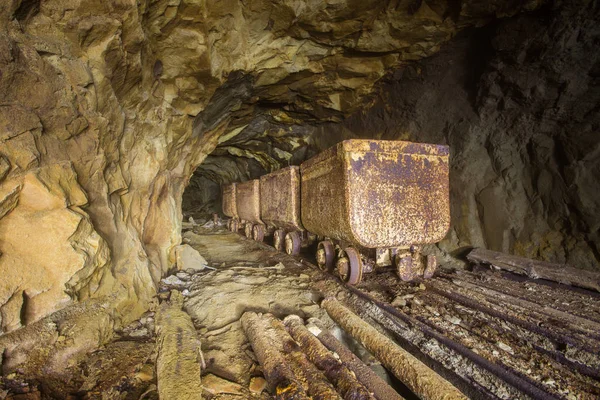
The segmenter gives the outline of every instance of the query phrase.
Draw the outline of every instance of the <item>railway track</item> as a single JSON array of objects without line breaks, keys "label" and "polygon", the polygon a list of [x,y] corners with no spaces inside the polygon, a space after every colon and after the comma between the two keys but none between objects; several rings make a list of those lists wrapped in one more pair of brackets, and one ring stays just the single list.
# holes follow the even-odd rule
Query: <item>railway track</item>
[{"label": "railway track", "polygon": [[[295,256],[302,264],[316,271],[316,288],[324,299],[332,296],[370,326],[393,341],[379,346],[387,349],[402,348],[435,373],[423,382],[437,382],[435,388],[448,381],[468,398],[484,399],[600,399],[600,293],[579,287],[516,275],[503,271],[475,265],[472,270],[437,271],[434,277],[410,282],[399,282],[392,268],[379,270],[354,287],[345,283],[338,276],[324,271],[311,260]],[[378,355],[365,346],[383,365],[420,398],[438,398],[412,390],[421,386],[419,369],[397,368],[384,359],[388,351]],[[348,316],[337,319],[330,315],[349,335],[355,327],[347,325]],[[368,339],[356,340],[382,342],[367,334]]]},{"label": "railway track", "polygon": [[[420,360],[458,388],[470,398],[600,399],[600,294],[591,291],[511,276],[504,273],[480,269],[474,272],[464,271],[437,274],[433,279],[414,283],[399,283],[392,275],[384,272],[355,287],[345,285],[337,278],[327,274],[325,280],[340,283],[344,289],[342,302],[362,318],[389,336]],[[305,259],[302,263],[313,268],[318,267]]]}]

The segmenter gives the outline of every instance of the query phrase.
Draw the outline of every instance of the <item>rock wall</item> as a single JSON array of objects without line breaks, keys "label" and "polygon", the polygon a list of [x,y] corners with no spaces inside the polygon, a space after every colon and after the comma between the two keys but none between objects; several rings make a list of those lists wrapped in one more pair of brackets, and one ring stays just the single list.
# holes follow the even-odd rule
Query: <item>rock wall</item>
[{"label": "rock wall", "polygon": [[150,19],[134,2],[108,2],[14,1],[2,5],[0,41],[0,150],[3,169],[0,178],[0,293],[0,331],[9,331],[34,321],[74,301],[95,297],[109,296],[115,299],[115,319],[141,313],[154,293],[154,284],[171,265],[170,249],[180,242],[180,200],[189,174],[216,142],[216,136],[192,137],[193,118],[164,101],[165,88],[153,73],[156,55],[150,46],[144,22]]},{"label": "rock wall", "polygon": [[113,299],[113,317],[117,325],[140,314],[154,295],[156,282],[174,263],[173,247],[180,243],[181,205],[183,190],[196,167],[215,146],[237,136],[264,119],[286,125],[296,122],[339,121],[362,106],[361,99],[372,92],[374,83],[398,66],[433,54],[459,30],[539,7],[542,1],[481,3],[477,1],[317,1],[107,0],[7,0],[0,5],[0,269],[0,332],[11,331],[76,301],[105,297]]}]

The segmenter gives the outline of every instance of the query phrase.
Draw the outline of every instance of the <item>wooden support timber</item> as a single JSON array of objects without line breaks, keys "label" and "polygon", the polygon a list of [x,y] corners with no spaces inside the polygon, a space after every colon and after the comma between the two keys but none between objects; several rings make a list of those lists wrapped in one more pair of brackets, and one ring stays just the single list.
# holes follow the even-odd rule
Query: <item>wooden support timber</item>
[{"label": "wooden support timber", "polygon": [[479,248],[476,248],[467,255],[467,259],[473,263],[486,264],[521,275],[525,275],[533,279],[543,279],[583,288],[595,290],[600,292],[600,273],[573,268],[560,264],[556,264],[534,260]]},{"label": "wooden support timber", "polygon": [[341,362],[311,333],[306,329],[301,318],[295,315],[290,315],[284,319],[284,323],[291,335],[300,345],[309,358],[318,368],[322,370],[329,380],[333,382],[344,397],[359,400],[375,399],[370,393],[357,379],[353,372],[349,369]]},{"label": "wooden support timber", "polygon": [[201,370],[202,366],[200,344],[191,317],[182,309],[183,303],[183,296],[178,290],[172,290],[169,302],[162,302],[159,307],[156,320],[157,346],[157,360],[156,364],[159,398],[169,400],[198,400],[202,399]]},{"label": "wooden support timber", "polygon": [[273,328],[277,337],[281,342],[286,357],[289,361],[289,364],[299,381],[300,381],[310,397],[314,400],[341,400],[341,398],[336,390],[319,369],[309,361],[306,355],[290,335],[287,331],[283,323],[277,318],[270,314],[264,314],[262,317],[264,323]]},{"label": "wooden support timber", "polygon": [[253,312],[245,312],[241,318],[242,326],[258,360],[263,369],[265,377],[271,389],[275,394],[276,399],[294,400],[307,399],[308,395],[285,358],[283,352],[283,347],[280,341],[278,340],[274,329],[264,322],[259,315]]}]

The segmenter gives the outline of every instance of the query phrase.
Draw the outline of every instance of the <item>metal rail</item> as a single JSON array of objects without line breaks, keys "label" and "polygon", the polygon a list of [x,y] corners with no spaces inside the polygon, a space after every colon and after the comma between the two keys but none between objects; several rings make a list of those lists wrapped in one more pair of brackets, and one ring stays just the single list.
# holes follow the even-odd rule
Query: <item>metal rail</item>
[{"label": "metal rail", "polygon": [[[346,289],[357,296],[371,303],[387,314],[393,316],[389,319],[394,323],[398,322],[393,320],[397,318],[419,329],[422,333],[446,346],[507,383],[523,393],[535,399],[556,400],[562,398],[542,390],[534,381],[505,365],[500,363],[496,364],[475,353],[463,345],[448,338],[424,322],[410,316],[398,310],[389,304],[384,303],[361,291],[353,287],[346,286]],[[400,325],[404,330],[404,324]]]}]

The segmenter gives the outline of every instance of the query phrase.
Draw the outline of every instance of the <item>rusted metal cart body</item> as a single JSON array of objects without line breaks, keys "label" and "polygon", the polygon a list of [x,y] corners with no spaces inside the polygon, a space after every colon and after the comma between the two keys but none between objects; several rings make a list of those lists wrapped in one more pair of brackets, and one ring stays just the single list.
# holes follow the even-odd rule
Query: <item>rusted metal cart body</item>
[{"label": "rusted metal cart body", "polygon": [[304,231],[300,216],[300,174],[298,166],[291,166],[260,177],[261,215],[262,221],[269,227],[279,229]]},{"label": "rusted metal cart body", "polygon": [[[308,237],[301,222],[300,211],[300,168],[296,166],[291,166],[260,177],[261,205],[261,218],[266,223],[268,234],[273,233],[274,239],[274,245],[277,250],[285,250],[289,254],[298,254],[302,246],[308,244]],[[256,234],[259,239],[263,237],[260,232]]]},{"label": "rusted metal cart body", "polygon": [[222,208],[224,215],[230,218],[227,224],[229,230],[233,231],[237,231],[239,222],[237,211],[236,196],[236,183],[230,183],[222,186]]},{"label": "rusted metal cart body", "polygon": [[[304,227],[314,234],[330,239],[325,247],[335,244],[342,253],[348,247],[353,255],[343,254],[345,261],[358,258],[360,270],[350,277],[339,270],[347,267],[337,265],[338,270],[351,283],[362,276],[362,270],[368,271],[375,265],[390,265],[395,263],[402,279],[411,280],[419,269],[419,246],[440,241],[446,235],[450,222],[449,187],[449,150],[447,146],[397,141],[365,140],[346,140],[301,164],[301,216]],[[434,259],[428,259],[423,275],[432,274]],[[326,268],[331,268],[331,257],[320,258]],[[326,253],[332,253],[319,244],[319,249]]]},{"label": "rusted metal cart body", "polygon": [[233,183],[222,186],[222,207],[224,215],[231,218],[238,218],[237,212],[236,197],[236,183]]},{"label": "rusted metal cart body", "polygon": [[253,237],[253,231],[254,225],[264,225],[261,219],[260,206],[260,179],[255,179],[236,184],[236,199],[237,213],[244,227],[246,236],[250,238]]}]

